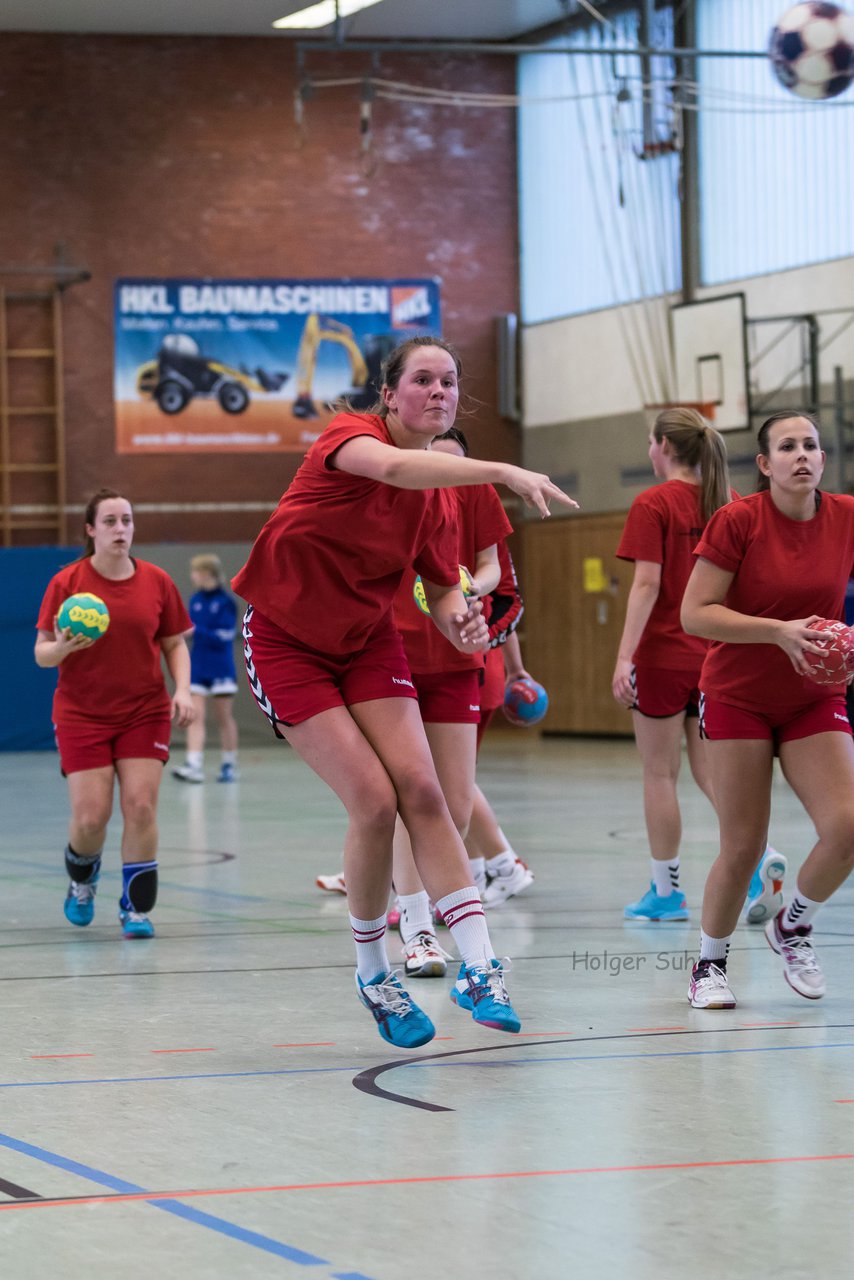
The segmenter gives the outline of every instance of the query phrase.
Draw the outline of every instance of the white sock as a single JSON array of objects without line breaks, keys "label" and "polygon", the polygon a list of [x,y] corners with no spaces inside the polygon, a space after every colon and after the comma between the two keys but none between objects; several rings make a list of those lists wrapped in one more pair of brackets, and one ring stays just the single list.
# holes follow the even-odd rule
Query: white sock
[{"label": "white sock", "polygon": [[700,960],[708,960],[725,969],[730,942],[730,936],[720,939],[709,936],[701,928],[700,937]]},{"label": "white sock", "polygon": [[666,897],[672,893],[679,890],[679,872],[680,860],[678,856],[668,861],[651,858],[652,878],[655,890],[659,896]]},{"label": "white sock", "polygon": [[451,933],[465,967],[482,966],[494,957],[483,908],[478,891],[473,886],[452,892],[437,900],[436,905]]},{"label": "white sock", "polygon": [[469,859],[469,869],[476,887],[481,894],[486,886],[486,861],[484,857],[480,856]]},{"label": "white sock", "polygon": [[433,925],[428,894],[423,890],[415,894],[409,895],[398,895],[397,902],[400,913],[399,927],[402,943],[407,944],[421,932],[433,932]]},{"label": "white sock", "polygon": [[356,948],[357,968],[358,974],[363,984],[368,984],[378,977],[386,976],[390,969],[385,942],[386,916],[384,915],[375,920],[359,920],[351,914],[350,921]]},{"label": "white sock", "polygon": [[222,751],[221,756],[221,760],[223,764],[227,764],[236,765],[237,759],[237,750],[232,750],[230,751]]},{"label": "white sock", "polygon": [[189,767],[200,769],[203,767],[203,751],[187,751],[186,756],[186,762]]},{"label": "white sock", "polygon": [[516,856],[512,849],[508,848],[487,860],[489,875],[493,877],[498,876],[508,876],[514,871],[516,860]]},{"label": "white sock", "polygon": [[812,920],[823,903],[808,899],[797,886],[795,892],[784,914],[781,925],[784,930],[791,932],[797,929],[811,927]]}]

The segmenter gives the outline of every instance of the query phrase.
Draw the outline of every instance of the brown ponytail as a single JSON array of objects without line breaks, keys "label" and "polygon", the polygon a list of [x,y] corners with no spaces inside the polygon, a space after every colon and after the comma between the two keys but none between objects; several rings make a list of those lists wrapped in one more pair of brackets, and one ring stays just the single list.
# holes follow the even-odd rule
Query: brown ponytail
[{"label": "brown ponytail", "polygon": [[656,419],[653,429],[653,436],[660,444],[665,438],[670,443],[675,460],[685,467],[700,470],[700,506],[704,525],[718,508],[728,503],[732,498],[726,448],[723,438],[695,408],[675,406],[661,412]]}]

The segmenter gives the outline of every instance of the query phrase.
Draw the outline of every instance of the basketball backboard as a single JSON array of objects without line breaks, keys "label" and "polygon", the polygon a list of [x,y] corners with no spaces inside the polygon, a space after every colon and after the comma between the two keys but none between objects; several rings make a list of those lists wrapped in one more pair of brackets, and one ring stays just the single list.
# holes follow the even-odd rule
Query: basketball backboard
[{"label": "basketball backboard", "polygon": [[736,293],[697,302],[675,305],[670,308],[676,381],[676,402],[701,402],[715,405],[714,423],[717,429],[723,431],[750,428],[750,417],[744,293]]}]

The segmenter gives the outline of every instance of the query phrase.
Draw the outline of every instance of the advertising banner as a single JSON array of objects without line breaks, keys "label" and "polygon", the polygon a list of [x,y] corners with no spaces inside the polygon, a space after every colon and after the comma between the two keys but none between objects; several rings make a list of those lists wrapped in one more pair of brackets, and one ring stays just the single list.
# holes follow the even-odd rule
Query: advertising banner
[{"label": "advertising banner", "polygon": [[304,452],[326,425],[344,397],[356,410],[369,408],[376,400],[381,364],[393,346],[408,335],[441,333],[439,283],[436,279],[360,280],[127,279],[116,280],[114,386],[117,453],[130,454],[206,452]]}]

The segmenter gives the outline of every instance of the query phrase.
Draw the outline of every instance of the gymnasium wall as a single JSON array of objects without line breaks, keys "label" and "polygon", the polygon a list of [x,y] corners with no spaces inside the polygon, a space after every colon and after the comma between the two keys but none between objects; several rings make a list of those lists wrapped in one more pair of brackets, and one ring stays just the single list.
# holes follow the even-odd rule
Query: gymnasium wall
[{"label": "gymnasium wall", "polygon": [[[625,351],[617,308],[525,327],[521,338],[523,373],[523,464],[565,479],[585,513],[627,510],[634,496],[651,483],[647,451],[647,428]],[[730,282],[720,288],[699,290],[697,300],[743,291],[747,318],[804,314],[835,308],[851,308],[854,295],[854,259],[843,259],[795,270]],[[832,400],[833,367],[840,365],[850,381],[854,375],[854,325],[844,328],[846,316],[819,317],[822,335],[821,370],[823,403]],[[792,333],[781,340],[751,373],[754,403],[783,382],[797,365],[801,356],[798,334]],[[750,489],[754,474],[754,432],[730,431],[726,436],[736,488]],[[804,403],[798,376],[778,398],[774,406]],[[832,412],[823,412],[824,440],[830,451],[833,446]],[[760,348],[776,331],[762,328]],[[833,489],[833,469],[828,467],[828,487]]]},{"label": "gymnasium wall", "polygon": [[[517,310],[515,123],[512,111],[454,109],[376,100],[371,172],[359,148],[359,86],[316,91],[306,105],[304,134],[294,127],[293,101],[297,82],[295,45],[287,39],[127,38],[4,34],[0,47],[0,145],[7,196],[0,212],[0,264],[42,266],[55,259],[87,268],[93,277],[65,294],[65,379],[70,537],[87,495],[106,482],[145,507],[145,538],[155,541],[243,540],[252,538],[293,474],[299,458],[278,454],[119,457],[115,454],[112,400],[112,286],[116,276],[264,277],[439,276],[445,334],[460,346],[477,410],[470,426],[474,451],[514,460],[519,449],[517,428],[497,415],[495,315]],[[367,57],[310,54],[305,67],[315,78],[375,74],[439,87],[508,94],[514,91],[513,59],[472,56],[382,56],[372,69]],[[249,509],[209,511],[210,503],[227,502]],[[178,502],[179,512],[151,509]]]}]

